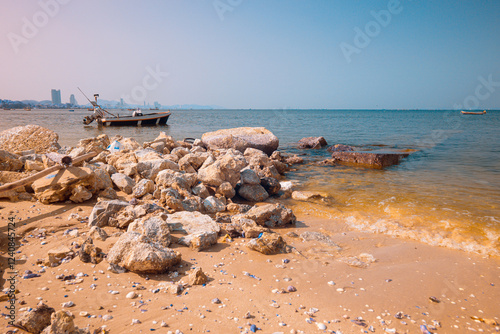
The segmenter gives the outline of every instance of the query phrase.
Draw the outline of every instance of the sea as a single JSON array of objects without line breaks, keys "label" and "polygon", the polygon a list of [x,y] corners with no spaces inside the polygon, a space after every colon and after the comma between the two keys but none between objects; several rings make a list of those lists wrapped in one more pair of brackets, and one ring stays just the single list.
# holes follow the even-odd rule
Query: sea
[{"label": "sea", "polygon": [[[267,128],[280,139],[280,151],[301,155],[309,163],[294,166],[294,170],[286,174],[297,190],[319,191],[328,196],[326,200],[309,203],[288,202],[296,213],[312,215],[347,224],[352,229],[416,240],[429,244],[492,256],[500,256],[500,111],[489,111],[484,115],[462,115],[459,110],[287,110],[281,109],[257,110],[173,110],[167,126],[98,128],[95,123],[87,126],[82,125],[82,118],[90,113],[85,109],[77,109],[73,112],[59,110],[0,110],[0,131],[19,125],[35,124],[51,129],[59,134],[59,143],[63,146],[75,146],[80,139],[102,135],[132,137],[141,142],[153,140],[162,131],[178,140],[186,138],[200,138],[203,133],[220,129],[246,126]],[[352,145],[365,150],[416,150],[398,165],[381,170],[343,166],[328,166],[311,163],[331,157],[326,150],[298,150],[296,144],[302,137],[323,136],[329,145],[340,144]],[[109,110],[124,115],[132,112],[122,110]]]}]

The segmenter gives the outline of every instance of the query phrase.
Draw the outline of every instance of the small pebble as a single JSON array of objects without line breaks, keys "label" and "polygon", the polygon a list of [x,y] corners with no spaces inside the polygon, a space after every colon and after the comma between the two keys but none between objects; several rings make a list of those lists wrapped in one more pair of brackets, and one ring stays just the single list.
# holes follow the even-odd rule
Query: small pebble
[{"label": "small pebble", "polygon": [[319,330],[326,330],[326,328],[327,328],[325,324],[321,323],[318,323],[316,324]]},{"label": "small pebble", "polygon": [[132,291],[130,292],[126,295],[127,300],[128,299],[133,299],[137,297],[137,295],[134,291]]}]

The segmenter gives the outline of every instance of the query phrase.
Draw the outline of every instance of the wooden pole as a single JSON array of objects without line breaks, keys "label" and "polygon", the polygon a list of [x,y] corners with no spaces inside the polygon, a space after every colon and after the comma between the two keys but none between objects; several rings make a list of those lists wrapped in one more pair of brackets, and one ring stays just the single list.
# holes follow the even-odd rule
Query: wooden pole
[{"label": "wooden pole", "polygon": [[[63,165],[56,165],[51,167],[37,173],[26,178],[0,186],[0,193],[18,188],[32,183],[38,179],[66,167]],[[92,152],[85,154],[76,158],[71,162],[74,164],[84,161],[97,155],[97,152]]]}]

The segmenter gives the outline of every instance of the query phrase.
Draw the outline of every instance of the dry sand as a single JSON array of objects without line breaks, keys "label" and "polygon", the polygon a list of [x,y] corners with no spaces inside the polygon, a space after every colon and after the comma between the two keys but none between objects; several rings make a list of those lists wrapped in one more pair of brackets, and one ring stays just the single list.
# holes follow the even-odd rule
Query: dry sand
[{"label": "dry sand", "polygon": [[[17,317],[22,313],[21,308],[35,307],[39,300],[60,311],[62,303],[71,301],[76,305],[67,309],[75,315],[75,324],[80,328],[88,326],[92,330],[104,325],[113,333],[144,333],[152,331],[163,333],[179,330],[184,333],[233,333],[250,332],[250,325],[255,324],[259,333],[291,332],[320,333],[317,324],[324,323],[327,333],[358,333],[373,330],[377,333],[421,333],[420,325],[437,326],[436,333],[498,332],[500,328],[492,323],[500,321],[500,260],[376,234],[349,231],[343,223],[299,215],[296,227],[275,230],[300,252],[268,256],[250,250],[244,245],[249,239],[236,239],[228,243],[220,242],[209,251],[195,252],[185,247],[172,245],[182,252],[183,263],[177,268],[178,278],[170,272],[162,275],[115,274],[108,271],[106,260],[96,265],[81,262],[78,257],[57,267],[49,268],[37,278],[18,280]],[[22,275],[27,269],[36,272],[42,268],[35,261],[47,257],[47,251],[60,245],[70,246],[71,242],[83,239],[88,229],[87,224],[67,217],[72,213],[87,217],[95,203],[90,201],[80,205],[66,203],[45,205],[35,202],[13,203],[4,200],[0,204],[0,239],[2,251],[6,250],[7,216],[15,216],[20,222],[15,231],[21,237],[16,270]],[[186,280],[185,272],[193,266],[201,267],[211,280],[206,285],[189,287],[177,296],[162,291],[154,293],[160,282]],[[286,236],[291,231],[300,234],[306,231],[320,231],[329,235],[341,247],[341,251],[316,241],[304,242],[301,238]],[[344,263],[363,253],[371,254],[376,260],[364,268],[354,267]],[[71,285],[56,279],[56,275],[86,273],[82,283]],[[118,237],[94,242],[107,253]],[[69,228],[78,228],[80,237],[62,235]],[[296,288],[296,292],[277,294],[275,289],[285,289],[290,285]],[[35,237],[39,228],[47,229],[47,239],[40,239]],[[6,269],[7,253],[1,252],[2,270]],[[134,299],[125,298],[130,291],[136,291],[141,297]],[[6,287],[7,272],[2,272],[2,288]],[[0,306],[5,314],[8,302],[2,301]],[[6,328],[7,320],[1,318],[0,326]],[[109,235],[118,229],[106,227]],[[101,318],[110,314],[113,319],[105,321]],[[132,325],[132,319],[138,319],[141,323]],[[429,301],[433,295],[440,303]],[[222,304],[211,303],[217,297]],[[80,312],[88,312],[89,316],[79,316]],[[169,327],[160,327],[163,320]],[[245,271],[258,278],[246,276]],[[470,317],[485,319],[486,323]],[[120,294],[110,294],[111,289]],[[248,311],[251,318],[244,318]]]}]

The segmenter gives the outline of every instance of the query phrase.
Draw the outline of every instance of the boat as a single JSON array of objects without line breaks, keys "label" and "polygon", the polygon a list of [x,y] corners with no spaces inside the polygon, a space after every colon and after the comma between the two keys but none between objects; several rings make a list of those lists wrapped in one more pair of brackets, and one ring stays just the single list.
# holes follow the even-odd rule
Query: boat
[{"label": "boat", "polygon": [[69,112],[74,112],[74,109],[69,109]]},{"label": "boat", "polygon": [[31,107],[24,107],[24,110],[27,111],[31,111]]},{"label": "boat", "polygon": [[87,126],[95,120],[99,126],[133,126],[156,125],[166,125],[171,112],[169,111],[162,111],[160,112],[143,114],[140,109],[135,110],[132,115],[124,116],[116,115],[106,110],[99,105],[97,101],[99,94],[94,94],[95,102],[87,98],[94,108],[92,113],[94,114],[84,117],[83,122]]},{"label": "boat", "polygon": [[475,112],[465,111],[461,111],[461,114],[478,115],[481,115],[486,114],[486,111],[484,110],[481,112]]}]

